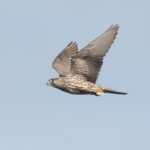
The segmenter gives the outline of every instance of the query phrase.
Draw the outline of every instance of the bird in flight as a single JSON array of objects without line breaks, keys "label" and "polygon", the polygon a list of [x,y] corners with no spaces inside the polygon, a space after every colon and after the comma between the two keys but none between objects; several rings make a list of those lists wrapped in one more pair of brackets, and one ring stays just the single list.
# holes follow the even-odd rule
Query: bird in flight
[{"label": "bird in flight", "polygon": [[127,93],[114,90],[104,87],[100,85],[96,84],[96,82],[98,75],[103,63],[103,58],[106,54],[114,41],[116,37],[119,27],[118,25],[111,25],[105,32],[90,43],[80,51],[78,51],[78,46],[76,42],[70,42],[66,47],[55,59],[52,65],[54,69],[58,70],[59,76],[60,77],[49,79],[47,85],[50,85],[63,91],[74,94],[93,94],[97,96],[102,96],[106,94],[104,93],[123,94],[127,94]]}]

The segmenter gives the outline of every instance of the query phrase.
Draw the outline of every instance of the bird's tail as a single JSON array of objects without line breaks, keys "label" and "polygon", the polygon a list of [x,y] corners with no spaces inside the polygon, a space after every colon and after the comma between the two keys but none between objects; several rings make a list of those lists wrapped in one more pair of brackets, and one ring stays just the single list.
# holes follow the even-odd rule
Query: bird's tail
[{"label": "bird's tail", "polygon": [[117,91],[109,88],[102,87],[103,92],[106,93],[119,94],[124,94],[124,95],[129,93]]}]

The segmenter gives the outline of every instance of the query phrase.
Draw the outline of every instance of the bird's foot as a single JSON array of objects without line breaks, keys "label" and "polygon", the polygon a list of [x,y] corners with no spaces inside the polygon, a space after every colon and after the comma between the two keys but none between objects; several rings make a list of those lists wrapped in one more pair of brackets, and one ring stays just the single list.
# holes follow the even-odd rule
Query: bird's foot
[{"label": "bird's foot", "polygon": [[105,96],[105,93],[101,92],[97,92],[96,95],[99,96]]}]

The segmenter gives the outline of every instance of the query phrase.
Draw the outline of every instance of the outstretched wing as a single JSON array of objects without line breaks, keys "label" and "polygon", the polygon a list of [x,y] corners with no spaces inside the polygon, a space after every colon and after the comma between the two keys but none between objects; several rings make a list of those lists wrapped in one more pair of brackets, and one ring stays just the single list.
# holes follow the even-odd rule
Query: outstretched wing
[{"label": "outstretched wing", "polygon": [[78,74],[83,76],[86,77],[87,80],[92,82],[95,83],[97,79],[100,69],[103,63],[103,58],[106,54],[113,42],[116,37],[119,26],[117,25],[111,25],[109,29],[100,36],[93,41],[80,51],[76,56],[72,58],[71,69],[70,75],[71,74]]},{"label": "outstretched wing", "polygon": [[78,52],[78,47],[77,43],[73,42],[70,42],[66,47],[55,59],[52,65],[54,69],[56,69],[61,76],[65,76],[69,73],[71,66],[71,61],[72,57],[76,55]]}]

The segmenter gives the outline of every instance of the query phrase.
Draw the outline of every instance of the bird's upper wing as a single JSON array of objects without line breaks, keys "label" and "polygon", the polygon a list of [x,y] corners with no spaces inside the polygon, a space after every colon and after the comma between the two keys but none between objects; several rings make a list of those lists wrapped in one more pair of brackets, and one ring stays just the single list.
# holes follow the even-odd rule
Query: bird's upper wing
[{"label": "bird's upper wing", "polygon": [[103,63],[103,58],[106,54],[113,42],[116,37],[119,26],[117,25],[111,25],[109,29],[97,38],[94,40],[84,48],[75,56],[72,59],[71,65],[71,69],[70,74],[78,74],[84,76],[87,80],[88,81],[95,83],[97,79],[98,75],[98,74]]},{"label": "bird's upper wing", "polygon": [[71,61],[72,57],[76,55],[78,51],[78,45],[74,42],[70,42],[66,47],[66,48],[62,50],[62,51],[55,59],[52,65],[54,69],[56,69],[61,76],[65,76],[69,73],[71,66]]}]

